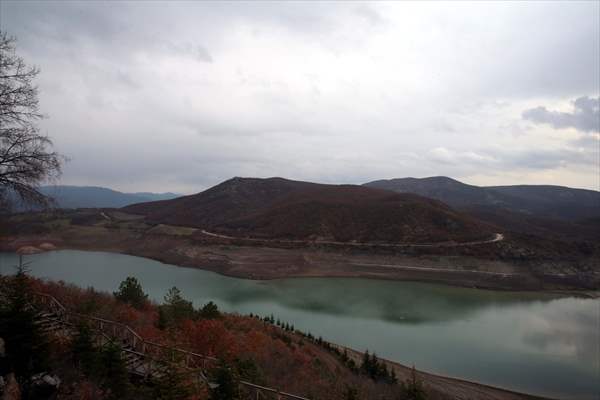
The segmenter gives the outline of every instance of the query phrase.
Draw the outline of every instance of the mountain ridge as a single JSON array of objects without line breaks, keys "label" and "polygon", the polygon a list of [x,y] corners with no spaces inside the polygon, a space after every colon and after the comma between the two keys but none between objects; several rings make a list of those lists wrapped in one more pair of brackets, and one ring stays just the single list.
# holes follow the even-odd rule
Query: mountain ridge
[{"label": "mountain ridge", "polygon": [[454,210],[439,201],[412,194],[402,194],[356,185],[331,185],[289,180],[282,178],[243,178],[235,177],[199,193],[171,200],[130,205],[122,209],[126,212],[143,215],[151,222],[190,226],[243,237],[276,238],[316,240],[395,242],[432,242],[453,240],[464,241],[489,237],[492,232],[489,227],[470,217]]},{"label": "mountain ridge", "polygon": [[394,191],[400,193],[415,193],[427,197],[435,198],[459,209],[478,206],[501,207],[513,212],[521,213],[532,216],[574,221],[580,219],[594,218],[600,215],[600,192],[591,190],[565,187],[556,185],[520,185],[480,186],[470,185],[448,177],[437,176],[424,178],[399,178],[366,182],[364,186]]}]

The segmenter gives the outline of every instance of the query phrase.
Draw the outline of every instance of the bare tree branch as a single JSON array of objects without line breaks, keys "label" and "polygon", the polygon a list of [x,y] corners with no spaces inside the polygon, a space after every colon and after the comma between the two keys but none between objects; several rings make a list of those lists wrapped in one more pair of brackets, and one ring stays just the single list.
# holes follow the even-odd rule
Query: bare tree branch
[{"label": "bare tree branch", "polygon": [[15,53],[15,39],[0,30],[0,209],[16,196],[24,203],[47,206],[50,200],[37,189],[40,184],[60,175],[63,157],[51,150],[52,142],[48,137],[40,134],[37,122],[44,117],[39,111],[38,88],[33,83],[40,71],[35,67],[27,66],[23,59]]}]

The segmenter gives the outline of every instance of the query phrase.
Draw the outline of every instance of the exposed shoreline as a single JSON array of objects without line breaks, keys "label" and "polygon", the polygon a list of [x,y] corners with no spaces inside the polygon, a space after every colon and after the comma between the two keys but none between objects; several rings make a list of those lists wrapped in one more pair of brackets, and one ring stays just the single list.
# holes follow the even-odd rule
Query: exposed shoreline
[{"label": "exposed shoreline", "polygon": [[31,252],[55,249],[68,249],[106,251],[143,257],[178,266],[198,268],[237,278],[260,280],[300,277],[342,277],[427,282],[461,287],[508,291],[557,292],[597,297],[600,286],[600,272],[597,268],[598,259],[594,257],[575,259],[567,257],[561,259],[538,257],[531,258],[531,253],[508,235],[497,232],[493,238],[467,243],[398,244],[385,246],[377,243],[357,243],[235,237],[191,227],[149,223],[141,216],[108,209],[91,209],[51,213],[17,214],[2,222],[7,231],[0,237],[0,250]]},{"label": "exposed shoreline", "polygon": [[[509,284],[514,281],[532,279],[526,274],[453,269],[452,267],[436,268],[413,265],[384,265],[373,263],[358,263],[346,262],[344,266],[323,271],[312,269],[301,271],[293,271],[289,274],[273,273],[265,273],[248,268],[239,268],[240,264],[234,262],[234,268],[213,262],[204,263],[200,260],[174,257],[168,253],[147,252],[136,248],[126,248],[119,246],[107,246],[89,244],[57,243],[52,240],[44,240],[40,238],[23,238],[19,240],[20,244],[28,244],[17,247],[0,237],[0,251],[18,252],[25,255],[51,251],[68,250],[108,252],[145,258],[178,267],[207,270],[227,277],[260,281],[297,278],[352,278],[417,282],[436,284],[474,289],[494,291],[551,294],[584,298],[600,298],[600,290],[534,287],[521,284],[513,287]],[[498,278],[501,282],[494,282],[488,278]],[[287,251],[280,249],[272,249],[276,251]],[[251,262],[255,267],[257,262]],[[258,249],[251,246],[251,250]],[[365,268],[352,268],[356,266]]]},{"label": "exposed shoreline", "polygon": [[[288,279],[298,279],[307,278],[330,279],[342,278],[349,279],[360,279],[379,280],[403,282],[415,282],[441,285],[452,287],[488,291],[541,294],[555,295],[565,297],[572,297],[588,299],[600,299],[600,290],[595,291],[591,290],[555,289],[522,289],[499,287],[475,286],[442,280],[410,278],[401,278],[381,276],[373,276],[368,274],[362,275],[349,274],[331,275],[314,274],[282,276],[272,277],[257,277],[250,274],[231,274],[224,271],[213,268],[199,266],[179,265],[157,258],[123,252],[117,252],[115,253],[150,259],[166,265],[170,265],[182,268],[186,268],[199,269],[215,273],[226,277],[233,278],[257,281],[266,281]],[[103,251],[101,250],[77,249],[66,249],[55,249],[47,251],[66,250],[93,251]],[[426,268],[412,267],[406,267],[407,269],[419,271],[423,271],[427,270]],[[489,274],[495,275],[499,273],[490,272]]]}]

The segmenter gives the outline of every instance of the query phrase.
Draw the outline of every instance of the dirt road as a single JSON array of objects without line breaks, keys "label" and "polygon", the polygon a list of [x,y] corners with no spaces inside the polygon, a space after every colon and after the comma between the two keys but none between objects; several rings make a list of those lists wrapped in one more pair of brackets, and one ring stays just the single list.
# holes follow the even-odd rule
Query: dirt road
[{"label": "dirt road", "polygon": [[286,244],[314,244],[335,245],[346,246],[369,247],[375,246],[382,247],[402,248],[403,247],[421,247],[426,248],[447,247],[470,246],[499,242],[505,239],[503,233],[496,233],[492,239],[464,242],[449,242],[422,244],[414,243],[388,243],[366,242],[346,242],[319,240],[311,240],[313,241],[303,240],[273,239],[267,239],[240,237],[235,237],[211,232],[204,230],[200,230],[204,235],[227,240],[239,240],[252,242]]}]

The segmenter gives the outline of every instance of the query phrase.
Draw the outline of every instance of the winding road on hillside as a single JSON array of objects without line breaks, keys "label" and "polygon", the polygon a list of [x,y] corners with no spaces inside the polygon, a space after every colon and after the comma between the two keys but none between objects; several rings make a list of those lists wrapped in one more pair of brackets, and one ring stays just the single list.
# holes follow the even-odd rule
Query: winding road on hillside
[{"label": "winding road on hillside", "polygon": [[501,233],[496,233],[492,239],[457,243],[458,242],[447,242],[426,244],[404,243],[384,243],[362,242],[343,242],[335,241],[315,240],[311,241],[307,240],[266,239],[236,237],[209,232],[205,230],[200,230],[204,235],[229,240],[242,240],[254,242],[285,244],[322,244],[333,245],[356,246],[363,247],[367,246],[390,247],[423,247],[428,248],[469,246],[493,243],[503,241],[505,236]]}]

